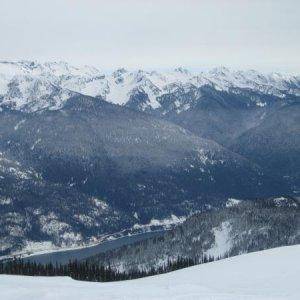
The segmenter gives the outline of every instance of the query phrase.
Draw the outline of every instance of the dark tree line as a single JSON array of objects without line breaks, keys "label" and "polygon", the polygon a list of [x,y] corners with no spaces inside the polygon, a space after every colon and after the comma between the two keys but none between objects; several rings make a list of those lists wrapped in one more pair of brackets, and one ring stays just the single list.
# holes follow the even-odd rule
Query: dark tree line
[{"label": "dark tree line", "polygon": [[210,262],[214,260],[212,257],[203,256],[200,260],[196,257],[195,259],[178,257],[175,261],[168,261],[166,265],[158,268],[159,269],[152,269],[147,271],[131,270],[128,272],[120,272],[113,270],[110,266],[106,267],[88,263],[88,262],[71,261],[65,265],[48,263],[50,264],[42,264],[34,262],[25,262],[21,259],[15,259],[7,261],[0,261],[0,274],[36,276],[68,276],[76,280],[100,282],[104,282],[126,280],[141,278],[143,277],[161,274],[177,270],[198,264]]},{"label": "dark tree line", "polygon": [[124,274],[114,271],[109,267],[105,269],[103,266],[91,265],[85,262],[71,261],[67,265],[47,263],[49,264],[42,264],[34,262],[25,262],[21,259],[16,259],[4,262],[0,262],[0,274],[22,275],[33,276],[68,276],[76,280],[91,281],[99,281],[103,282],[110,281],[125,280]]}]

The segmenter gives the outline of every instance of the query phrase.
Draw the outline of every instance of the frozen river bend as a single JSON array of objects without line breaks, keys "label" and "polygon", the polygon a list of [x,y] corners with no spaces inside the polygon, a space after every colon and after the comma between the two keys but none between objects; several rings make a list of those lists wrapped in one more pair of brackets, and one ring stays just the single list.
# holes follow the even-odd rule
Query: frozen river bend
[{"label": "frozen river bend", "polygon": [[220,261],[192,267],[166,274],[136,280],[110,283],[92,283],[75,281],[69,278],[29,277],[0,275],[0,298],[8,300],[56,300],[60,299],[87,300],[138,299],[142,300],[151,299],[192,299],[237,300],[279,300],[300,299],[300,288],[298,277],[300,270],[300,245],[295,246],[283,247],[234,257]]}]

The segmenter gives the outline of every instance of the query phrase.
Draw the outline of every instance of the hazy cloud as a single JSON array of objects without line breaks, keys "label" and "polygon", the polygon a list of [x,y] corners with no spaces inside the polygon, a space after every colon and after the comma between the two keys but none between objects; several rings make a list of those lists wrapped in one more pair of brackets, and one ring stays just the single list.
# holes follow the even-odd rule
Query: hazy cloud
[{"label": "hazy cloud", "polygon": [[107,1],[97,0],[0,0],[0,34],[1,38],[0,59],[9,59],[65,60],[77,64],[93,64],[106,69],[122,66],[136,68],[166,68],[180,65],[189,67],[200,68],[220,64],[237,68],[256,68],[266,70],[276,70],[296,72],[300,69],[300,18],[299,14],[300,0],[212,0],[208,1],[158,0],[113,0]]}]

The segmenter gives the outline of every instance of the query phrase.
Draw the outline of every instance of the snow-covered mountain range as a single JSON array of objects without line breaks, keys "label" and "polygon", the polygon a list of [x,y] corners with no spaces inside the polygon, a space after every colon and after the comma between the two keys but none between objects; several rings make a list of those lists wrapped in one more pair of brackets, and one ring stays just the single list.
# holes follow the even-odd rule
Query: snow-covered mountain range
[{"label": "snow-covered mountain range", "polygon": [[[143,100],[138,107],[140,110],[153,109],[159,109],[163,104],[161,100],[163,95],[182,91],[186,92],[207,85],[211,86],[218,90],[225,91],[232,91],[236,88],[245,89],[279,97],[285,98],[287,94],[300,95],[300,77],[276,73],[264,74],[253,70],[245,71],[235,71],[222,67],[215,68],[208,71],[193,73],[183,68],[178,68],[172,71],[161,72],[157,71],[128,71],[124,69],[118,69],[110,74],[106,74],[94,67],[87,66],[81,67],[76,67],[64,62],[52,62],[40,63],[32,61],[11,62],[4,61],[0,63],[0,104],[12,107],[19,110],[34,111],[46,108],[53,109],[60,109],[66,100],[76,93],[82,94],[94,97],[101,97],[105,100],[115,104],[126,105],[138,93],[145,95]],[[177,101],[175,105],[178,111],[187,110],[190,106],[187,102],[183,105]],[[256,99],[256,105],[264,107],[265,103]]]},{"label": "snow-covered mountain range", "polygon": [[240,197],[246,199],[284,195],[299,195],[300,137],[299,133],[300,95],[299,77],[276,74],[262,74],[256,71],[233,71],[222,67],[203,72],[193,73],[181,68],[171,71],[127,71],[123,69],[107,74],[93,67],[75,67],[63,62],[44,63],[21,61],[17,62],[0,62],[0,254],[4,255],[24,249],[28,245],[46,243],[59,247],[90,244],[105,235],[133,228],[145,228],[155,220],[161,221],[185,218],[196,211],[205,209],[207,205],[220,206],[226,199]]}]

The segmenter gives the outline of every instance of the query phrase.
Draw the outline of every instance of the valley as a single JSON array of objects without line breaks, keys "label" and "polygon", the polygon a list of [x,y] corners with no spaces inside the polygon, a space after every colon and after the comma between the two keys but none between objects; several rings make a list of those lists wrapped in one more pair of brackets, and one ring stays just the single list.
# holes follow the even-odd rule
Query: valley
[{"label": "valley", "polygon": [[109,235],[131,228],[142,228],[154,220],[184,219],[196,213],[223,207],[229,198],[253,200],[285,196],[296,197],[299,193],[299,182],[298,178],[300,141],[299,128],[299,77],[276,74],[263,74],[256,71],[235,71],[224,68],[218,68],[203,72],[192,73],[182,68],[167,72],[129,71],[120,69],[107,75],[93,67],[75,67],[66,63],[42,63],[26,61],[12,62],[1,61],[0,66],[1,81],[0,98],[0,176],[1,256],[21,252],[35,245],[45,245],[43,250],[88,246],[100,240],[102,236]]}]

